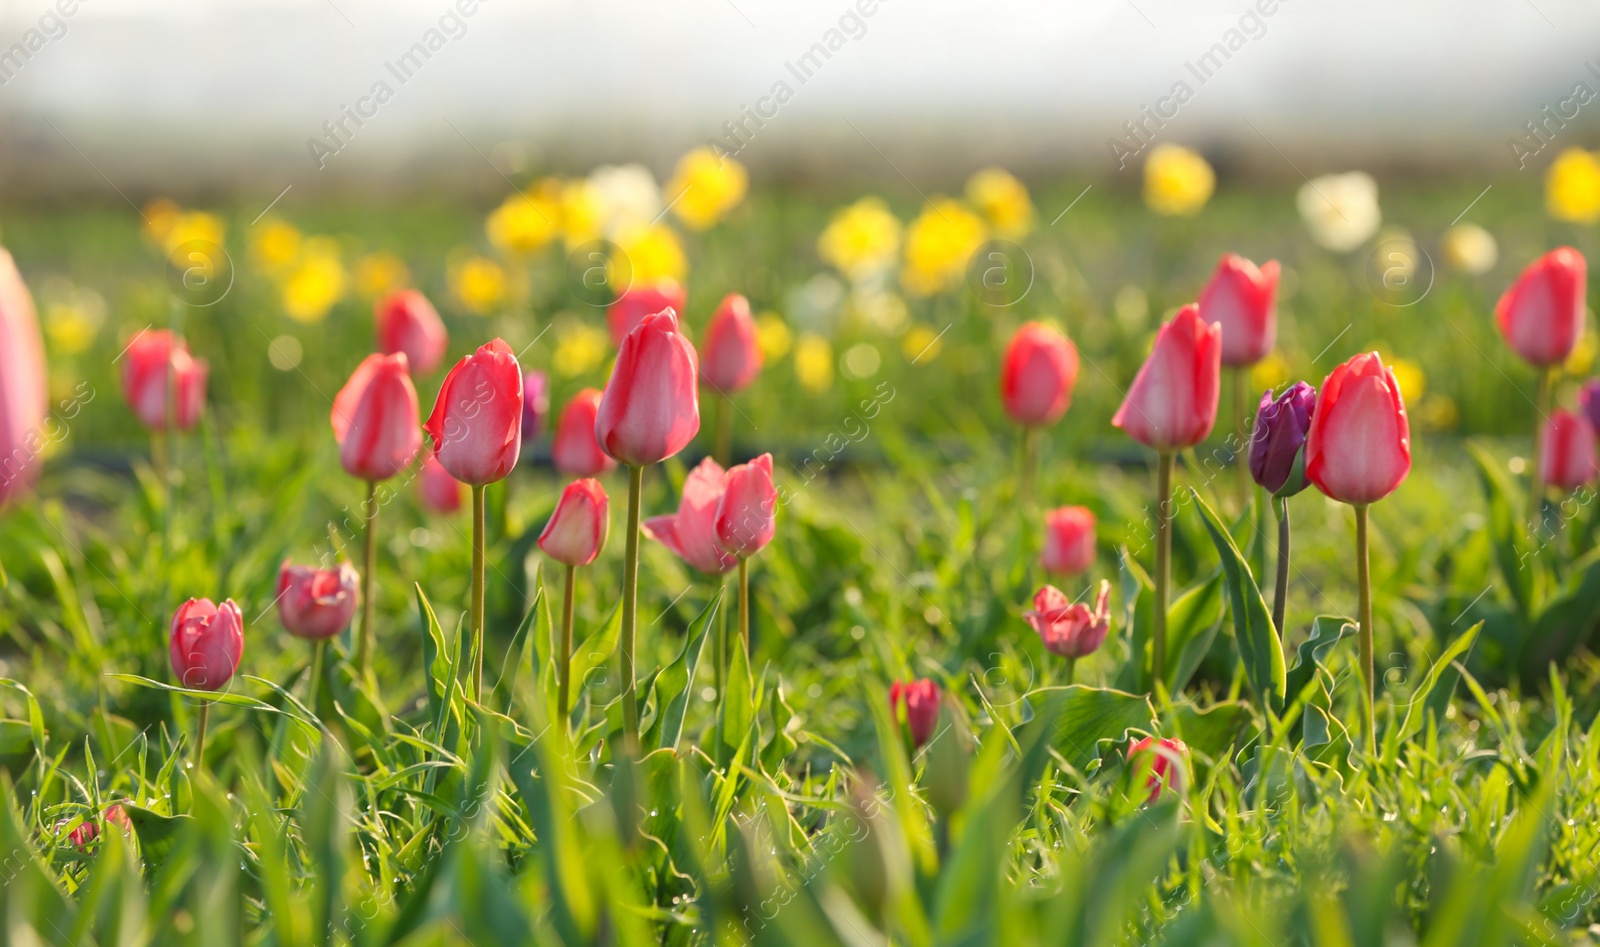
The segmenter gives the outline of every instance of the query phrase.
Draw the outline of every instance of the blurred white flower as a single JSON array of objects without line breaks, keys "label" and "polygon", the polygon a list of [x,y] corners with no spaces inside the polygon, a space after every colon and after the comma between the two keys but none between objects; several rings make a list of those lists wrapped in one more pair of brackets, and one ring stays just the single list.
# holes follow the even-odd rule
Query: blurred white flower
[{"label": "blurred white flower", "polygon": [[1382,221],[1376,181],[1366,172],[1350,172],[1342,174],[1325,175],[1307,182],[1297,193],[1297,208],[1315,242],[1327,249],[1342,253],[1355,249],[1376,233]]},{"label": "blurred white flower", "polygon": [[1483,228],[1475,224],[1465,223],[1452,227],[1442,239],[1445,259],[1454,269],[1471,274],[1480,274],[1493,268],[1498,258],[1498,250],[1495,238]]},{"label": "blurred white flower", "polygon": [[613,235],[622,229],[651,224],[664,209],[660,190],[649,169],[638,163],[620,166],[601,166],[592,171],[587,181],[598,204],[599,223],[604,234]]}]

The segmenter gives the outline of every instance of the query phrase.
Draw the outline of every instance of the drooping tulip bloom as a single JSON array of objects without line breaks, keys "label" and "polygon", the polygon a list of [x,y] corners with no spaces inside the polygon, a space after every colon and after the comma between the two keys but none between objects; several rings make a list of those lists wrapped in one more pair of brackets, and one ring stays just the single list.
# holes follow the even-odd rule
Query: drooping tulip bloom
[{"label": "drooping tulip bloom", "polygon": [[1183,741],[1175,739],[1144,737],[1129,747],[1128,758],[1133,763],[1148,753],[1150,760],[1150,774],[1146,783],[1150,792],[1146,803],[1153,804],[1158,800],[1165,789],[1170,789],[1176,794],[1183,793],[1187,769],[1188,748]]},{"label": "drooping tulip bloom", "polygon": [[504,479],[514,467],[520,453],[520,432],[523,404],[523,377],[513,353],[503,340],[496,338],[457,363],[446,377],[425,427],[434,442],[433,451],[442,466],[457,480],[479,486]]},{"label": "drooping tulip bloom", "polygon": [[620,348],[624,338],[630,334],[646,316],[667,309],[683,313],[686,302],[686,293],[683,287],[674,280],[664,279],[651,285],[629,288],[608,307],[607,316],[612,343]]},{"label": "drooping tulip bloom", "polygon": [[420,375],[428,375],[439,366],[448,349],[448,334],[434,306],[422,293],[414,289],[402,289],[390,293],[375,303],[374,312],[378,350],[386,354],[403,353],[407,356],[411,369]]},{"label": "drooping tulip bloom", "polygon": [[940,714],[942,696],[938,685],[930,679],[923,678],[904,682],[893,682],[889,694],[890,710],[897,724],[903,720],[911,734],[913,749],[920,748],[931,738]]},{"label": "drooping tulip bloom", "polygon": [[1097,555],[1096,538],[1096,518],[1090,510],[1080,505],[1055,509],[1047,513],[1045,518],[1046,536],[1040,562],[1045,571],[1053,574],[1074,575],[1086,571],[1093,566]]},{"label": "drooping tulip bloom", "polygon": [[226,600],[219,608],[208,599],[190,599],[177,610],[172,620],[169,651],[173,671],[182,687],[214,691],[224,686],[236,672],[243,650],[243,623],[241,611],[232,600]]},{"label": "drooping tulip bloom", "polygon": [[757,330],[746,297],[731,293],[723,300],[709,322],[701,348],[701,377],[710,387],[723,396],[732,396],[747,387],[758,375],[763,365],[763,356],[759,343]]},{"label": "drooping tulip bloom", "polygon": [[1047,426],[1055,423],[1069,407],[1079,368],[1079,356],[1072,342],[1055,329],[1037,322],[1031,322],[1022,326],[1012,338],[1005,353],[1001,373],[1001,396],[1006,413],[1017,423],[1026,426]]},{"label": "drooping tulip bloom", "polygon": [[1332,499],[1355,505],[1366,505],[1387,496],[1405,479],[1411,467],[1408,419],[1399,387],[1391,370],[1384,366],[1376,352],[1358,355],[1338,367],[1325,379],[1312,419],[1306,447],[1305,477]]},{"label": "drooping tulip bloom", "polygon": [[1600,380],[1591,380],[1580,389],[1579,399],[1581,410],[1584,416],[1596,430],[1600,432]]},{"label": "drooping tulip bloom", "polygon": [[1211,324],[1221,326],[1221,364],[1231,367],[1249,366],[1259,361],[1273,349],[1276,336],[1276,300],[1280,269],[1277,260],[1270,260],[1258,268],[1252,261],[1231,253],[1223,255],[1211,279],[1201,292],[1197,303],[1201,318]]},{"label": "drooping tulip bloom", "polygon": [[[96,821],[91,818],[84,821],[67,834],[69,841],[80,850],[99,837],[99,827]],[[125,836],[133,831],[132,822],[121,803],[114,803],[104,809],[102,814],[105,822],[122,830]]]},{"label": "drooping tulip bloom", "polygon": [[334,399],[330,421],[340,448],[341,463],[347,472],[361,480],[378,481],[388,479],[406,468],[415,456],[422,443],[417,395],[409,376],[407,354],[399,352],[391,355],[371,354],[363,360]]},{"label": "drooping tulip bloom", "polygon": [[189,430],[197,424],[203,408],[208,368],[206,361],[194,359],[188,351],[186,343],[167,330],[143,330],[132,340],[122,354],[122,388],[127,403],[141,422],[154,432],[165,429],[167,422],[169,380],[176,397],[173,423],[178,430]]},{"label": "drooping tulip bloom", "polygon": [[647,316],[624,339],[600,403],[595,426],[596,438],[607,454],[622,463],[637,467],[656,463],[678,453],[697,434],[700,424],[698,398],[698,358],[694,347],[679,330],[677,315],[671,308]]},{"label": "drooping tulip bloom", "polygon": [[463,504],[464,485],[449,474],[431,453],[426,453],[419,477],[419,492],[424,506],[437,513],[450,514],[458,512]]},{"label": "drooping tulip bloom", "polygon": [[737,465],[726,472],[723,493],[717,504],[715,523],[717,541],[724,551],[739,558],[746,558],[760,551],[774,537],[777,496],[773,480],[771,453],[766,453],[745,464]]},{"label": "drooping tulip bloom", "polygon": [[1200,318],[1197,305],[1192,304],[1182,307],[1173,319],[1159,329],[1153,350],[1138,373],[1111,423],[1139,442],[1164,454],[1194,446],[1209,436],[1216,419],[1220,388],[1221,327],[1210,325]]},{"label": "drooping tulip bloom", "polygon": [[278,614],[286,630],[297,637],[314,640],[328,639],[342,632],[353,619],[359,600],[359,575],[349,562],[341,562],[335,569],[293,565],[287,559],[281,566],[277,589]]},{"label": "drooping tulip bloom", "polygon": [[554,559],[570,566],[584,566],[593,562],[604,546],[609,528],[609,498],[597,479],[586,478],[569,483],[564,490],[551,517],[538,539],[540,548]]},{"label": "drooping tulip bloom", "polygon": [[1109,631],[1110,617],[1107,605],[1110,589],[1110,582],[1102,579],[1093,611],[1085,603],[1071,601],[1056,587],[1046,584],[1036,592],[1033,609],[1024,613],[1024,617],[1040,636],[1046,649],[1062,657],[1076,659],[1092,653],[1100,647]]},{"label": "drooping tulip bloom", "polygon": [[552,448],[553,463],[558,472],[569,476],[590,477],[610,471],[616,467],[616,462],[602,450],[596,437],[596,420],[602,395],[598,389],[586,388],[577,393],[564,409],[558,421]]},{"label": "drooping tulip bloom", "polygon": [[0,247],[0,508],[28,487],[37,475],[44,438],[43,427],[48,414],[47,369],[34,304],[8,251]]},{"label": "drooping tulip bloom", "polygon": [[1561,364],[1569,357],[1582,331],[1585,314],[1586,282],[1586,261],[1582,254],[1572,247],[1561,247],[1551,251],[1530,264],[1498,301],[1495,313],[1499,329],[1509,345],[1519,356],[1536,367],[1548,368]]},{"label": "drooping tulip bloom", "polygon": [[644,534],[656,540],[697,570],[712,575],[719,575],[733,568],[739,560],[722,548],[717,535],[717,512],[726,488],[726,472],[710,457],[704,459],[686,477],[677,513],[649,518],[643,525]]},{"label": "drooping tulip bloom", "polygon": [[523,385],[524,396],[521,429],[521,437],[524,445],[536,440],[542,435],[546,418],[549,412],[549,383],[546,375],[539,371],[530,371],[524,374]]},{"label": "drooping tulip bloom", "polygon": [[1600,471],[1600,464],[1596,457],[1596,432],[1586,419],[1562,409],[1557,409],[1551,414],[1542,443],[1541,469],[1543,482],[1567,493],[1595,480]]},{"label": "drooping tulip bloom", "polygon": [[1250,444],[1249,465],[1254,481],[1271,494],[1290,497],[1306,487],[1302,450],[1308,437],[1317,397],[1315,389],[1302,381],[1291,386],[1275,399],[1270,389],[1264,392],[1260,401]]}]

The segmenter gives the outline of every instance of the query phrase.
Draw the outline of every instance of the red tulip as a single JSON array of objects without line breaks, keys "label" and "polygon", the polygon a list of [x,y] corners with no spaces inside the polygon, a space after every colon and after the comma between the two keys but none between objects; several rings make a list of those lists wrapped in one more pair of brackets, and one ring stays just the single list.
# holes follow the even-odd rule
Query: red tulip
[{"label": "red tulip", "polygon": [[923,746],[931,737],[939,717],[941,706],[941,692],[937,684],[925,678],[911,681],[892,683],[889,695],[890,708],[897,724],[903,720],[910,730],[914,749]]},{"label": "red tulip", "polygon": [[39,469],[39,455],[44,446],[44,427],[48,413],[47,368],[33,301],[8,252],[0,247],[0,506],[21,493],[33,480]]},{"label": "red tulip", "polygon": [[457,512],[463,504],[464,485],[449,474],[431,452],[425,455],[419,478],[419,492],[424,506],[437,513],[450,514]]},{"label": "red tulip", "polygon": [[359,577],[354,567],[347,562],[342,562],[335,568],[320,568],[293,565],[286,560],[281,566],[277,590],[277,602],[280,619],[287,630],[297,637],[315,640],[332,638],[350,624],[359,602]]},{"label": "red tulip", "polygon": [[[99,836],[99,828],[97,822],[91,818],[82,822],[68,834],[68,838],[75,847],[82,849]],[[103,810],[103,818],[107,824],[117,826],[126,835],[133,831],[132,822],[121,803],[114,803]]]},{"label": "red tulip", "polygon": [[1202,291],[1198,300],[1199,314],[1208,323],[1222,327],[1222,364],[1231,367],[1249,366],[1259,361],[1274,347],[1276,332],[1276,299],[1280,270],[1278,262],[1272,259],[1259,268],[1249,260],[1232,253],[1222,256],[1212,278]]},{"label": "red tulip", "polygon": [[1157,802],[1164,788],[1171,788],[1174,793],[1183,792],[1187,769],[1188,748],[1181,740],[1166,738],[1158,740],[1146,736],[1129,747],[1128,759],[1133,762],[1146,753],[1152,757],[1147,785],[1150,791],[1147,802],[1151,804]]},{"label": "red tulip", "polygon": [[1596,458],[1596,432],[1586,419],[1562,409],[1557,409],[1551,414],[1542,443],[1541,472],[1542,482],[1565,491],[1571,491],[1595,480],[1600,473],[1600,465]]},{"label": "red tulip", "polygon": [[1152,351],[1138,373],[1112,423],[1144,445],[1165,453],[1193,446],[1209,436],[1216,418],[1220,387],[1221,328],[1202,321],[1195,304],[1183,306],[1173,319],[1160,328]]},{"label": "red tulip", "polygon": [[521,437],[524,444],[535,440],[543,433],[544,423],[549,411],[549,386],[547,377],[543,372],[531,371],[524,374],[524,396],[521,426]]},{"label": "red tulip", "polygon": [[422,293],[414,289],[405,289],[392,292],[378,301],[374,308],[377,342],[380,351],[387,354],[405,353],[414,372],[423,375],[430,373],[440,365],[448,347],[448,334],[435,308]]},{"label": "red tulip", "polygon": [[1569,357],[1582,331],[1585,317],[1586,261],[1582,254],[1572,247],[1560,247],[1532,262],[1499,300],[1496,307],[1496,319],[1502,335],[1517,354],[1534,366],[1547,367],[1561,364]]},{"label": "red tulip", "polygon": [[683,287],[672,279],[664,279],[650,286],[631,288],[623,293],[608,309],[607,314],[609,330],[613,344],[620,348],[624,340],[643,320],[645,316],[669,309],[678,312],[685,311],[686,293]]},{"label": "red tulip", "polygon": [[584,566],[593,562],[604,546],[609,528],[609,499],[601,484],[591,477],[569,483],[564,490],[550,519],[538,539],[538,544],[543,551],[558,561],[570,566]]},{"label": "red tulip", "polygon": [[1072,602],[1056,587],[1048,585],[1039,588],[1034,598],[1034,609],[1024,613],[1024,617],[1040,636],[1046,649],[1059,656],[1076,659],[1092,653],[1101,646],[1109,630],[1110,617],[1107,606],[1110,589],[1110,581],[1102,580],[1093,612],[1085,604]]},{"label": "red tulip", "polygon": [[418,425],[418,397],[408,374],[408,358],[403,352],[390,355],[372,354],[363,359],[334,400],[330,421],[340,448],[341,463],[348,473],[363,480],[376,481],[388,479],[408,467],[421,445],[421,431]]},{"label": "red tulip", "polygon": [[723,550],[718,540],[717,527],[718,508],[726,487],[726,473],[714,460],[707,457],[685,479],[682,498],[676,514],[653,517],[643,523],[644,534],[660,542],[692,567],[702,572],[715,575],[725,573],[737,564],[737,558]]},{"label": "red tulip", "polygon": [[167,423],[167,394],[170,384],[177,397],[173,423],[180,430],[190,430],[198,421],[203,407],[207,375],[207,362],[191,358],[185,343],[171,332],[164,330],[144,330],[131,341],[121,356],[123,360],[122,385],[125,399],[141,422],[152,430],[163,430]]},{"label": "red tulip", "polygon": [[1069,407],[1079,368],[1079,356],[1072,342],[1056,330],[1040,323],[1027,323],[1018,330],[1007,347],[1001,371],[1001,393],[1005,410],[1014,421],[1024,426],[1043,426],[1055,423]]},{"label": "red tulip", "polygon": [[445,379],[426,427],[434,443],[434,453],[443,467],[456,479],[468,484],[483,485],[505,478],[516,465],[520,448],[520,429],[523,406],[523,377],[513,352],[503,340],[496,338],[456,364]]},{"label": "red tulip", "polygon": [[1050,573],[1072,575],[1084,572],[1091,568],[1097,558],[1096,535],[1096,518],[1090,510],[1083,506],[1061,507],[1046,514],[1046,541],[1040,560],[1043,568]]},{"label": "red tulip", "polygon": [[710,319],[702,345],[701,378],[720,395],[730,396],[744,389],[757,377],[763,365],[763,356],[758,340],[758,333],[746,298],[738,294],[729,294]]},{"label": "red tulip", "polygon": [[598,389],[586,388],[577,393],[564,409],[557,425],[552,448],[552,460],[558,472],[571,476],[588,477],[604,473],[616,468],[616,462],[602,450],[596,437],[596,420],[602,395]]},{"label": "red tulip", "polygon": [[1362,506],[1387,496],[1405,479],[1411,467],[1408,420],[1400,390],[1391,370],[1384,367],[1377,352],[1355,356],[1335,369],[1323,383],[1306,444],[1306,477],[1331,499]]},{"label": "red tulip", "polygon": [[771,454],[765,453],[746,464],[737,465],[726,472],[724,492],[717,505],[715,524],[718,542],[724,551],[739,558],[748,558],[763,549],[774,537],[777,496],[773,481]]},{"label": "red tulip", "polygon": [[671,308],[645,317],[624,339],[600,404],[594,430],[604,452],[624,464],[643,467],[673,456],[692,440],[700,426],[697,389],[698,359],[694,347],[679,330],[676,313]]},{"label": "red tulip", "polygon": [[243,622],[240,610],[232,600],[226,600],[219,608],[208,599],[191,599],[177,609],[172,621],[169,651],[173,670],[183,687],[214,691],[224,686],[236,672],[243,650]]}]

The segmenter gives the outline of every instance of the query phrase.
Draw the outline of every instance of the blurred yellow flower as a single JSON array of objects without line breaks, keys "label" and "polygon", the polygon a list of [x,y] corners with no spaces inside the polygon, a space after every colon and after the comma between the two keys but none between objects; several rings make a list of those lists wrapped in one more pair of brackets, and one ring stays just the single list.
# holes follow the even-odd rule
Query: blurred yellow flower
[{"label": "blurred yellow flower", "polygon": [[1278,352],[1272,351],[1250,368],[1250,381],[1253,391],[1259,392],[1270,388],[1275,390],[1290,380],[1291,367],[1286,359]]},{"label": "blurred yellow flower", "polygon": [[845,301],[846,318],[857,321],[885,334],[897,334],[909,320],[909,308],[904,298],[895,293],[872,289],[857,289],[850,292]]},{"label": "blurred yellow flower", "polygon": [[409,268],[399,257],[392,253],[381,251],[365,255],[356,262],[354,275],[357,291],[365,298],[375,298],[391,290],[405,286],[410,280]]},{"label": "blurred yellow flower", "polygon": [[630,283],[628,270],[631,266],[631,285],[647,286],[668,278],[683,283],[686,277],[687,261],[677,235],[670,227],[663,224],[629,227],[618,235],[616,242],[626,262],[614,258],[608,262],[608,277],[614,289],[625,290]]},{"label": "blurred yellow flower", "polygon": [[559,181],[546,178],[526,191],[510,195],[500,206],[490,213],[486,221],[486,232],[491,244],[504,253],[519,255],[531,254],[543,248],[556,237],[560,229],[562,187]]},{"label": "blurred yellow flower", "polygon": [[674,174],[665,187],[664,194],[676,215],[692,230],[705,230],[744,200],[748,185],[748,175],[744,166],[730,157],[720,157],[707,146],[692,149],[679,160]]},{"label": "blurred yellow flower", "polygon": [[800,338],[796,346],[794,360],[795,375],[799,383],[809,392],[818,393],[826,391],[832,383],[834,372],[834,362],[831,344],[825,337],[812,333],[807,333]]},{"label": "blurred yellow flower", "polygon": [[182,208],[172,200],[164,198],[157,198],[147,203],[141,213],[145,221],[144,234],[155,244],[164,246],[166,237],[183,213]]},{"label": "blurred yellow flower", "polygon": [[1587,319],[1584,328],[1580,333],[1574,348],[1563,366],[1564,371],[1575,376],[1586,376],[1594,364],[1597,352],[1596,333],[1587,330]]},{"label": "blurred yellow flower", "polygon": [[960,286],[970,256],[987,240],[987,229],[983,220],[960,202],[943,197],[935,199],[907,228],[901,282],[911,295],[924,296]]},{"label": "blurred yellow flower", "polygon": [[560,323],[556,329],[556,342],[551,367],[556,374],[563,377],[574,377],[585,374],[599,365],[606,356],[610,348],[608,332],[600,328],[574,319]]},{"label": "blurred yellow flower", "polygon": [[1426,378],[1421,366],[1414,361],[1403,358],[1390,359],[1387,354],[1380,351],[1381,358],[1392,370],[1403,400],[1408,403],[1419,403],[1426,391]]},{"label": "blurred yellow flower", "polygon": [[92,342],[103,320],[103,313],[97,313],[89,307],[70,303],[56,303],[47,307],[45,317],[45,328],[53,351],[63,355],[77,355],[86,350]]},{"label": "blurred yellow flower", "polygon": [[1549,213],[1557,219],[1579,223],[1593,223],[1600,218],[1600,156],[1576,147],[1563,150],[1551,164],[1546,175],[1546,202]]},{"label": "blurred yellow flower", "polygon": [[761,314],[756,320],[759,346],[766,362],[773,362],[783,357],[790,349],[792,342],[792,333],[783,319],[778,313],[769,311]]},{"label": "blurred yellow flower", "polygon": [[978,208],[998,236],[1012,240],[1021,239],[1031,230],[1034,222],[1034,210],[1026,187],[1007,171],[997,167],[981,169],[970,177],[965,188],[967,199]]},{"label": "blurred yellow flower", "polygon": [[1453,399],[1443,395],[1428,395],[1415,410],[1408,407],[1408,415],[1416,418],[1421,428],[1431,431],[1447,431],[1456,427],[1459,422],[1459,410]]},{"label": "blurred yellow flower", "polygon": [[1198,152],[1173,144],[1162,144],[1154,147],[1146,161],[1144,169],[1144,200],[1151,211],[1164,216],[1191,216],[1198,214],[1212,196],[1215,186],[1214,170]]},{"label": "blurred yellow flower", "polygon": [[651,172],[643,165],[635,163],[621,166],[602,166],[593,170],[586,180],[597,201],[601,232],[610,235],[658,220],[664,205],[660,191]]},{"label": "blurred yellow flower", "polygon": [[1349,252],[1362,244],[1377,232],[1382,222],[1377,183],[1371,175],[1359,170],[1340,174],[1329,174],[1307,181],[1297,192],[1297,208],[1314,241],[1324,248],[1340,253]]},{"label": "blurred yellow flower", "polygon": [[1471,274],[1480,274],[1493,268],[1498,258],[1497,242],[1489,232],[1476,224],[1465,223],[1456,225],[1447,231],[1443,239],[1443,251],[1447,264],[1459,271]]},{"label": "blurred yellow flower", "polygon": [[296,321],[309,324],[322,320],[334,304],[342,298],[346,290],[347,277],[333,241],[323,238],[313,238],[306,242],[305,251],[282,284],[281,297],[285,313]]},{"label": "blurred yellow flower", "polygon": [[225,227],[220,218],[212,214],[198,211],[188,211],[178,215],[166,232],[161,242],[165,250],[170,253],[185,244],[197,241],[221,247],[225,239]]},{"label": "blurred yellow flower", "polygon": [[820,236],[817,247],[819,256],[854,282],[863,281],[892,266],[898,253],[901,234],[901,224],[880,198],[870,196],[836,212]]},{"label": "blurred yellow flower", "polygon": [[494,260],[481,256],[473,255],[453,264],[449,269],[449,283],[451,292],[462,305],[474,314],[485,315],[492,313],[503,303],[507,295],[508,281],[504,269]]},{"label": "blurred yellow flower", "polygon": [[289,265],[300,252],[303,237],[293,225],[279,219],[272,219],[259,224],[250,231],[251,254],[258,266],[271,271],[279,270]]},{"label": "blurred yellow flower", "polygon": [[565,244],[569,249],[599,238],[603,231],[604,209],[600,195],[592,184],[584,178],[566,182],[561,193],[561,222]]},{"label": "blurred yellow flower", "polygon": [[917,325],[909,329],[902,340],[902,351],[907,361],[922,364],[936,359],[942,348],[942,340],[939,333],[927,326]]}]

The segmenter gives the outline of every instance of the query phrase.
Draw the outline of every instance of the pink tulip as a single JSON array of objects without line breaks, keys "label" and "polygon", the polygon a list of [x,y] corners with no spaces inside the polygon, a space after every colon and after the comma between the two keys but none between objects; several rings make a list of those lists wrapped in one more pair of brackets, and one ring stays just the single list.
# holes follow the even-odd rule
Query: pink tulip
[{"label": "pink tulip", "polygon": [[1081,506],[1061,507],[1046,514],[1046,539],[1040,562],[1047,573],[1071,575],[1082,573],[1092,567],[1097,557],[1096,534],[1096,518],[1090,510]]},{"label": "pink tulip", "polygon": [[549,412],[549,385],[547,377],[543,372],[529,371],[524,374],[524,398],[521,425],[521,437],[524,445],[535,440],[542,434],[546,418]]},{"label": "pink tulip", "polygon": [[231,598],[218,607],[208,599],[191,599],[177,610],[172,620],[169,653],[174,674],[184,688],[214,691],[226,685],[236,671],[241,658],[244,643],[242,614]]},{"label": "pink tulip", "polygon": [[419,492],[424,506],[434,512],[448,515],[459,511],[463,504],[464,485],[449,474],[431,452],[425,455],[419,478]]},{"label": "pink tulip", "polygon": [[44,446],[44,427],[48,413],[47,368],[33,301],[9,253],[0,247],[0,508],[32,484],[40,466],[40,454]]},{"label": "pink tulip", "polygon": [[765,453],[746,464],[737,465],[726,472],[724,492],[717,505],[715,523],[718,544],[728,553],[739,558],[748,558],[763,549],[774,537],[777,496],[773,480],[771,454]]},{"label": "pink tulip", "polygon": [[923,746],[932,736],[939,717],[942,702],[940,688],[932,680],[924,678],[905,682],[893,682],[889,696],[890,708],[897,724],[903,719],[910,731],[914,750]]},{"label": "pink tulip", "polygon": [[1004,408],[1013,421],[1025,426],[1043,426],[1054,424],[1069,407],[1079,368],[1078,352],[1071,341],[1054,329],[1039,323],[1027,323],[1018,330],[1007,347],[1001,370],[1001,391]]},{"label": "pink tulip", "polygon": [[167,423],[167,395],[170,386],[177,396],[173,422],[178,430],[189,430],[197,424],[203,407],[208,369],[206,361],[191,358],[185,343],[168,330],[143,330],[128,345],[121,357],[123,361],[122,383],[125,399],[140,421],[150,430],[164,430]]},{"label": "pink tulip", "polygon": [[729,294],[710,319],[702,345],[701,376],[707,385],[723,396],[732,396],[746,387],[758,376],[763,364],[763,355],[759,344],[757,330],[746,298],[738,294]]},{"label": "pink tulip", "polygon": [[378,301],[374,308],[377,342],[380,351],[387,354],[405,353],[414,372],[426,376],[439,366],[448,348],[448,334],[435,308],[422,293],[414,289],[403,289],[392,292]]},{"label": "pink tulip", "polygon": [[1322,385],[1306,446],[1306,478],[1332,499],[1355,505],[1365,505],[1387,496],[1405,479],[1411,467],[1408,419],[1399,386],[1376,352],[1356,356],[1334,369]]},{"label": "pink tulip", "polygon": [[1075,659],[1091,654],[1101,646],[1109,630],[1110,617],[1107,608],[1110,582],[1102,579],[1094,611],[1081,603],[1072,602],[1056,587],[1048,585],[1039,588],[1034,598],[1034,609],[1024,613],[1024,617],[1040,636],[1046,649],[1060,656]]},{"label": "pink tulip", "polygon": [[1154,347],[1138,373],[1112,423],[1139,442],[1164,454],[1199,444],[1210,434],[1216,418],[1220,388],[1221,328],[1202,321],[1195,304],[1183,306],[1173,319],[1159,329]]},{"label": "pink tulip", "polygon": [[335,568],[320,568],[293,565],[286,560],[281,566],[277,590],[277,602],[280,619],[287,630],[296,637],[315,640],[331,638],[349,626],[359,602],[359,577],[354,567],[347,562],[342,562]]},{"label": "pink tulip", "polygon": [[608,472],[616,467],[616,462],[602,450],[596,437],[596,420],[602,395],[598,389],[586,388],[577,393],[564,409],[557,425],[552,448],[552,460],[557,471],[568,476],[589,477]]},{"label": "pink tulip", "polygon": [[1212,278],[1202,291],[1198,300],[1199,314],[1208,323],[1222,327],[1222,364],[1231,367],[1249,366],[1259,361],[1274,347],[1276,333],[1276,299],[1280,270],[1277,260],[1270,260],[1259,268],[1249,260],[1232,253],[1222,256]]},{"label": "pink tulip", "polygon": [[595,434],[605,452],[621,463],[640,467],[656,463],[676,454],[693,439],[700,427],[697,384],[698,360],[694,347],[679,330],[676,312],[670,308],[645,317],[623,341],[598,410]]},{"label": "pink tulip", "polygon": [[604,546],[609,528],[609,501],[606,492],[597,480],[586,478],[569,483],[564,490],[550,519],[537,540],[542,550],[556,560],[570,566],[584,566],[593,562]]},{"label": "pink tulip", "polygon": [[330,421],[340,448],[340,459],[345,470],[353,476],[368,481],[385,480],[406,469],[421,446],[422,438],[418,422],[419,407],[417,395],[408,373],[408,358],[403,352],[390,355],[372,354],[363,359],[334,400]]},{"label": "pink tulip", "polygon": [[1541,473],[1542,482],[1569,492],[1594,481],[1600,473],[1600,466],[1596,457],[1596,432],[1586,419],[1563,409],[1557,409],[1552,414],[1546,427],[1542,444]]},{"label": "pink tulip", "polygon": [[434,441],[434,453],[443,467],[456,479],[472,485],[485,485],[505,478],[515,466],[520,452],[520,429],[524,398],[523,377],[513,352],[503,340],[496,338],[456,364],[445,379],[425,428]]},{"label": "pink tulip", "polygon": [[1147,785],[1149,792],[1147,803],[1154,804],[1160,797],[1164,789],[1170,789],[1176,794],[1183,793],[1187,766],[1188,748],[1181,740],[1166,738],[1145,737],[1130,746],[1127,759],[1134,761],[1147,754],[1152,757]]},{"label": "pink tulip", "polygon": [[676,312],[684,312],[686,303],[686,293],[683,287],[672,279],[664,279],[652,285],[627,289],[608,309],[607,314],[609,330],[613,344],[620,348],[624,340],[643,320],[645,316],[670,309]]},{"label": "pink tulip", "polygon": [[1517,354],[1535,367],[1549,367],[1561,364],[1570,356],[1582,331],[1585,317],[1586,261],[1582,254],[1572,247],[1561,247],[1546,254],[1530,264],[1500,298],[1496,307],[1496,319],[1502,335]]},{"label": "pink tulip", "polygon": [[[82,822],[68,834],[69,841],[76,847],[81,850],[100,835],[97,822],[91,818]],[[102,814],[106,824],[118,827],[126,836],[133,832],[132,822],[121,803],[114,803],[104,809]]]},{"label": "pink tulip", "polygon": [[644,535],[660,542],[692,567],[702,572],[713,575],[725,573],[737,565],[738,559],[721,548],[717,532],[717,517],[719,505],[726,488],[726,473],[714,460],[707,457],[685,479],[682,496],[677,514],[652,517],[643,524]]}]

